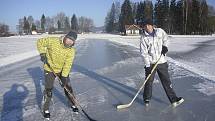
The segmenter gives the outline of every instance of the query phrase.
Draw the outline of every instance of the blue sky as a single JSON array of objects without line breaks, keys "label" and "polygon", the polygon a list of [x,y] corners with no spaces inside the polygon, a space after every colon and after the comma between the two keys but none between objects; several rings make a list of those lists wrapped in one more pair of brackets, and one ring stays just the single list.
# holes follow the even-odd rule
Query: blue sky
[{"label": "blue sky", "polygon": [[[64,12],[66,15],[71,17],[74,13],[77,17],[82,16],[88,17],[93,19],[96,26],[102,26],[104,23],[104,19],[111,6],[111,4],[115,1],[120,1],[121,3],[125,0],[1,0],[0,3],[0,22],[3,23],[10,25],[10,30],[15,30],[15,27],[18,23],[18,19],[23,17],[26,16],[32,15],[34,19],[40,20],[42,13],[43,15],[44,12],[45,16],[49,16],[51,17],[55,15],[60,12]],[[215,0],[207,0],[209,4],[213,4],[215,7]],[[130,1],[136,2],[142,0],[132,0]]]}]

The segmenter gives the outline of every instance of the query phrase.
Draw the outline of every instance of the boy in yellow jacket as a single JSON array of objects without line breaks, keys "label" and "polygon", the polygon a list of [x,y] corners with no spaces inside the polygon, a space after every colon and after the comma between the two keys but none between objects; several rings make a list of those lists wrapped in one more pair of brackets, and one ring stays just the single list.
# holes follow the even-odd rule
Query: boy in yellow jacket
[{"label": "boy in yellow jacket", "polygon": [[[77,36],[76,32],[71,31],[63,37],[50,37],[39,39],[37,42],[37,48],[40,54],[41,60],[44,64],[45,82],[44,96],[43,113],[44,117],[48,119],[50,118],[49,107],[50,102],[52,97],[52,91],[54,83],[55,78],[56,78],[54,74],[55,73],[58,75],[62,82],[62,86],[65,86],[72,94],[73,92],[72,88],[70,85],[69,73],[75,56],[75,50],[73,47],[77,38]],[[78,112],[78,109],[72,96],[69,95],[68,92],[64,89],[65,94],[71,103],[71,108],[72,108],[74,112]]]}]

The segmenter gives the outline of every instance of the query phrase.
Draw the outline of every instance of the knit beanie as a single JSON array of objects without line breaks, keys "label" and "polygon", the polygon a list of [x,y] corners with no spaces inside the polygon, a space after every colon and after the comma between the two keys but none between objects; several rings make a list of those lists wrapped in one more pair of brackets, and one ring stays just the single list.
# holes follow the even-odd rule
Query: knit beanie
[{"label": "knit beanie", "polygon": [[77,33],[73,31],[71,31],[67,33],[65,37],[70,39],[74,41],[77,39]]}]

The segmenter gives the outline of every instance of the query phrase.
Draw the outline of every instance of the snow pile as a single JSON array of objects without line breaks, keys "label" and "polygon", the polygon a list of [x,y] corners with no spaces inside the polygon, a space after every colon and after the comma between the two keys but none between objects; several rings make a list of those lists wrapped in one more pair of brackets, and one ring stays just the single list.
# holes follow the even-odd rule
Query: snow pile
[{"label": "snow pile", "polygon": [[[0,39],[0,63],[1,61],[0,66],[1,67],[17,62],[33,57],[38,56],[39,52],[38,54],[36,47],[36,43],[39,38],[50,36],[54,36],[59,37],[63,35],[50,35],[44,34],[42,35],[32,35],[20,36],[2,37]],[[86,38],[85,36],[82,36],[78,37],[78,41],[79,40]]]},{"label": "snow pile", "polygon": [[15,55],[7,56],[9,57],[1,58],[0,60],[1,64],[0,62],[0,67],[2,67],[10,64],[24,60],[35,56],[39,54],[38,53],[37,51],[31,51],[29,52],[23,53]]},{"label": "snow pile", "polygon": [[0,38],[0,49],[1,47],[0,54],[0,67],[4,66],[20,61],[33,57],[39,54],[37,53],[36,48],[36,41],[42,36],[13,36],[11,37],[4,37]]}]

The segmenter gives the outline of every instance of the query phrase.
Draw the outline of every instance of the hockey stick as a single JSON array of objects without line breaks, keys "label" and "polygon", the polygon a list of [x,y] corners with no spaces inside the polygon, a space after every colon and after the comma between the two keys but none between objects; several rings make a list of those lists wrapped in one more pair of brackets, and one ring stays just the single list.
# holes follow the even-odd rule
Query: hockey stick
[{"label": "hockey stick", "polygon": [[145,85],[145,84],[149,79],[150,78],[152,73],[153,73],[157,66],[160,59],[162,55],[161,55],[153,67],[150,74],[149,74],[140,88],[130,103],[126,104],[119,105],[118,104],[117,109],[121,109],[130,107],[138,95]]},{"label": "hockey stick", "polygon": [[[80,107],[82,111],[85,115],[90,121],[97,121],[93,119],[86,113],[86,112],[82,107],[75,97],[64,84],[63,87],[74,100],[76,104]],[[54,71],[48,63],[46,63],[53,73],[60,83],[61,84],[63,84],[61,79],[59,77]]]}]

